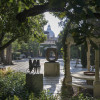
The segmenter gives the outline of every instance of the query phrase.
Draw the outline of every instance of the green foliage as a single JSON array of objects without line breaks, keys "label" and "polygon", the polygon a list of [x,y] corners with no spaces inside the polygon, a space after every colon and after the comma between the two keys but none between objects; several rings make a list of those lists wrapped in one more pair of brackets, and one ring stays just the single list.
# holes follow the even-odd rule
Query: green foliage
[{"label": "green foliage", "polygon": [[2,86],[0,86],[0,99],[4,100],[5,98],[10,96],[17,95],[20,97],[20,96],[24,96],[25,94],[24,95],[25,91],[24,89],[26,88],[24,88],[25,84],[25,74],[21,73],[17,73],[19,72],[15,73],[13,72],[5,76],[0,78],[0,84],[2,84]]},{"label": "green foliage", "polygon": [[[43,38],[44,37],[40,37],[43,36],[37,33],[43,33],[43,28],[42,28],[46,23],[45,19],[44,19],[43,15],[38,15],[46,11],[53,11],[54,9],[54,12],[59,11],[58,13],[55,13],[55,15],[62,19],[64,18],[64,25],[70,18],[70,24],[78,25],[77,26],[70,29],[70,32],[74,38],[74,39],[77,44],[81,44],[85,42],[86,40],[86,38],[91,38],[89,37],[94,36],[95,27],[96,26],[88,22],[89,18],[92,18],[96,20],[99,16],[96,16],[95,18],[95,13],[99,13],[100,11],[100,1],[98,0],[89,1],[79,0],[58,0],[15,0],[6,0],[8,1],[2,0],[4,1],[0,1],[0,24],[0,33],[2,42],[0,44],[4,45],[3,46],[4,49],[6,46],[5,44],[9,45],[10,44],[15,40],[20,37],[21,39],[19,40],[24,39],[26,42],[32,34],[34,34],[34,38],[40,39],[41,42]],[[19,12],[19,18],[19,19],[24,21],[23,23],[19,23],[16,19],[16,14],[17,16]],[[6,38],[5,39],[2,38],[3,34]],[[31,8],[35,8],[34,9],[32,12]],[[40,7],[44,7],[43,10],[41,10],[42,8]],[[40,6],[42,5],[48,5],[46,6]],[[25,12],[26,10],[27,12],[28,13],[22,13]],[[20,14],[22,14],[22,17],[20,17]],[[12,41],[10,42],[9,42],[11,38]],[[31,16],[27,18],[26,18],[27,16]],[[10,38],[7,39],[7,36],[8,37]],[[93,44],[93,42],[90,43]],[[30,17],[33,16],[35,17]],[[37,14],[38,16],[36,16]],[[13,37],[13,40],[12,39]]]},{"label": "green foliage", "polygon": [[50,6],[54,6],[62,8],[66,6],[66,4],[65,0],[49,0],[50,4]]},{"label": "green foliage", "polygon": [[75,58],[80,59],[80,54],[81,50],[80,49],[79,50],[80,46],[72,45],[70,49],[71,49],[70,52],[71,57],[70,55],[71,59],[77,59]]},{"label": "green foliage", "polygon": [[[37,95],[37,98],[35,94],[34,96],[34,93],[29,92],[26,87],[25,84],[26,84],[25,79],[25,73],[17,72],[9,72],[9,74],[7,74],[4,76],[5,75],[0,76],[0,100],[58,100],[56,99],[57,97],[52,96],[54,95],[50,95],[49,91],[44,91]],[[7,71],[6,73],[8,73]]]},{"label": "green foliage", "polygon": [[[100,21],[99,19],[97,22],[97,19],[99,18],[95,17],[95,13],[100,13],[100,10],[99,11],[97,10],[100,9],[100,8],[100,4],[99,7],[98,5],[100,3],[100,0],[99,3],[97,4],[98,0],[96,2],[95,0],[91,1],[78,0],[70,1],[72,0],[68,0],[66,1],[61,1],[67,5],[68,6],[63,5],[64,8],[65,6],[65,10],[66,11],[62,12],[55,13],[55,15],[62,19],[63,24],[61,24],[65,27],[67,26],[65,25],[68,21],[69,18],[71,26],[70,31],[70,33],[74,39],[75,43],[79,44],[78,45],[86,42],[86,38],[88,38],[90,41],[91,45],[95,46],[93,47],[97,49],[97,47],[95,43],[91,40],[89,39],[92,37],[96,37],[96,39],[99,34],[96,36],[95,32],[96,33],[100,28],[100,24],[99,27],[98,25],[99,29],[95,28],[98,26],[93,23],[99,23]],[[63,4],[59,3],[59,5],[55,5],[57,7],[61,8],[61,5]],[[54,3],[55,4],[55,2],[58,2],[55,0]],[[97,9],[97,5],[98,6],[98,7]],[[59,1],[60,3],[60,0]]]},{"label": "green foliage", "polygon": [[34,39],[34,38],[38,40],[40,42],[44,40],[45,38],[45,36],[43,34],[43,27],[46,23],[46,20],[44,19],[44,15],[39,15],[32,17],[27,18],[27,20],[25,22],[21,23],[16,19],[16,14],[17,16],[18,12],[20,12],[27,8],[28,10],[28,7],[33,7],[34,0],[21,0],[23,1],[19,0],[7,0],[9,1],[4,2],[6,1],[0,1],[0,24],[1,22],[0,27],[0,46],[1,44],[0,50],[5,48],[17,39],[21,40],[28,41],[30,37]]},{"label": "green foliage", "polygon": [[[12,56],[14,57],[17,56],[15,54],[15,53],[19,51],[22,53],[20,54],[25,54],[27,58],[27,56],[37,57],[38,56],[39,46],[39,44],[40,46],[39,41],[35,40],[34,41],[30,39],[28,42],[21,41],[19,42],[20,41],[15,41],[12,45],[13,55],[14,53],[15,56]],[[19,47],[19,48],[18,49],[18,47]]]},{"label": "green foliage", "polygon": [[[4,74],[4,71],[3,73],[1,70],[0,74],[1,73],[4,75],[0,76],[0,100],[59,100],[59,96],[61,95],[55,96],[53,96],[48,89],[48,91],[45,91],[45,90],[41,92],[41,93],[36,96],[35,93],[29,92],[26,87],[25,82],[26,84],[25,79],[25,73],[19,72],[14,72],[10,70],[12,69],[9,69],[9,70],[5,72],[5,73],[9,73],[8,74]],[[68,96],[69,100],[97,100],[99,99],[94,99],[94,98],[88,95],[79,94],[78,96],[74,97],[69,97],[69,95],[66,95],[68,93],[69,94],[68,91],[66,91],[66,87],[63,87],[63,88],[66,92],[66,93],[64,92],[63,91],[63,96],[66,98],[67,98]],[[66,100],[68,99],[64,99]]]},{"label": "green foliage", "polygon": [[[39,95],[41,96],[37,97],[33,94],[35,93],[30,93],[28,98],[27,99],[27,100],[55,100],[59,99],[55,96],[47,94],[47,93],[48,92],[44,91]],[[15,95],[12,97],[10,97],[10,96],[5,99],[7,100],[19,100],[21,99],[17,96]],[[26,100],[26,99],[22,99],[20,100]]]},{"label": "green foliage", "polygon": [[16,41],[12,43],[12,51],[15,52],[19,50],[21,49],[19,48],[21,48],[19,43],[17,42],[19,41]]},{"label": "green foliage", "polygon": [[85,95],[82,93],[78,95],[79,96],[74,97],[73,96],[71,100],[98,100],[100,99],[96,99],[91,96]]}]

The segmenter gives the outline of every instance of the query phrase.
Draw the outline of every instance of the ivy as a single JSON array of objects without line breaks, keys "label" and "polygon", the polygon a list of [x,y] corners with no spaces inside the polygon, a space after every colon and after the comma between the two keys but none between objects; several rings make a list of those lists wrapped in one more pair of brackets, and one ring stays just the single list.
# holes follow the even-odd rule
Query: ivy
[{"label": "ivy", "polygon": [[[63,34],[62,41],[62,46],[63,54],[64,66],[64,71],[65,69],[66,70],[67,58],[66,60],[67,56],[67,46],[66,41],[68,34],[71,34],[69,33],[70,27],[70,20],[65,27],[62,33]],[[67,73],[66,72],[65,70],[65,72],[65,78]]]}]

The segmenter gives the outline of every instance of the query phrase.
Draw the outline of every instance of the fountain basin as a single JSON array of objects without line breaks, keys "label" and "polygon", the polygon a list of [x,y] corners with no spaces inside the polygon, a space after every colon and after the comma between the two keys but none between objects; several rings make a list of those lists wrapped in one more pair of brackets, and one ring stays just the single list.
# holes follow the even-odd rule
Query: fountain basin
[{"label": "fountain basin", "polygon": [[91,76],[95,76],[95,72],[87,71],[86,72],[85,70],[84,75]]}]

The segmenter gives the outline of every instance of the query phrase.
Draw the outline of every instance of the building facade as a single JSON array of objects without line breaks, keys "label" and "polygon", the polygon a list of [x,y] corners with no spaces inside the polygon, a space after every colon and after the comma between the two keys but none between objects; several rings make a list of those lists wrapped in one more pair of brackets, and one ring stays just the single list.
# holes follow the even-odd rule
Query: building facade
[{"label": "building facade", "polygon": [[53,31],[51,30],[51,26],[49,24],[46,31],[44,31],[44,33],[47,37],[47,40],[43,42],[45,43],[40,43],[43,44],[55,44],[56,40],[57,42],[57,37],[55,37],[55,35]]},{"label": "building facade", "polygon": [[45,55],[45,50],[48,48],[56,48],[57,37],[55,37],[55,35],[53,31],[52,30],[50,25],[49,24],[46,31],[44,31],[44,35],[45,34],[47,38],[46,41],[45,41],[42,43],[40,45],[39,55],[42,57],[46,56]]}]

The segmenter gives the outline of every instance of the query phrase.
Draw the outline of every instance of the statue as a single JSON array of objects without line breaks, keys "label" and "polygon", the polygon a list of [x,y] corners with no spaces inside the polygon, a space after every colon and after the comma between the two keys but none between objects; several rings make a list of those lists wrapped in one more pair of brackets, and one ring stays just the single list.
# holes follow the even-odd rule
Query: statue
[{"label": "statue", "polygon": [[37,60],[37,66],[36,64],[37,68],[39,74],[40,72],[40,66],[41,68],[40,64],[40,60]]},{"label": "statue", "polygon": [[32,61],[33,60],[29,59],[29,68],[30,74],[33,69],[33,66]]},{"label": "statue", "polygon": [[33,61],[34,73],[37,73],[37,62],[38,61],[34,60]]},{"label": "statue", "polygon": [[32,71],[36,74],[36,73],[40,73],[40,66],[41,68],[40,64],[40,60],[37,60],[37,61],[34,59],[32,64],[32,60],[30,58],[29,60],[29,68],[26,70],[29,70],[30,74]]}]

